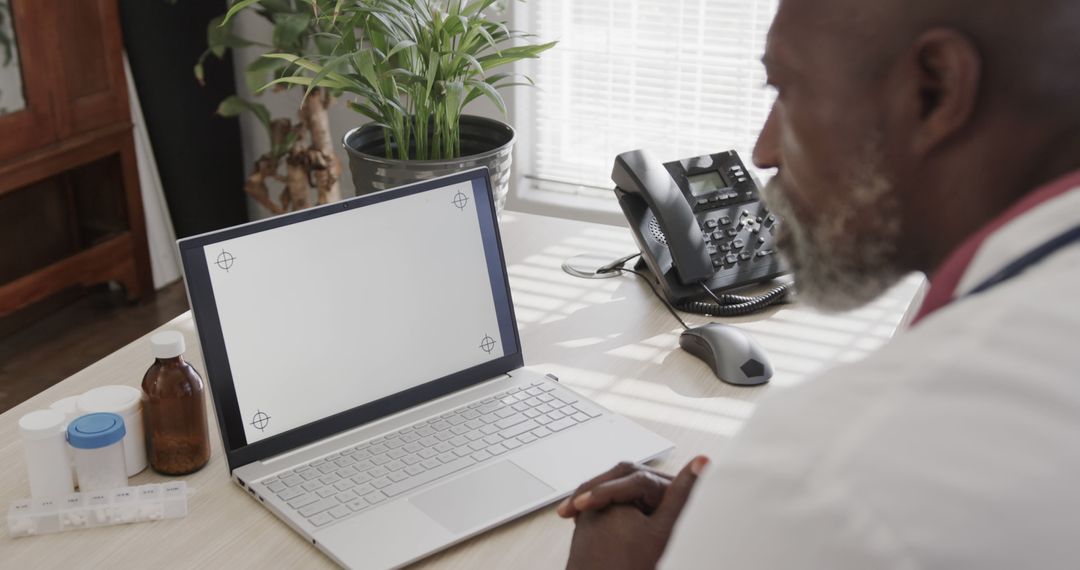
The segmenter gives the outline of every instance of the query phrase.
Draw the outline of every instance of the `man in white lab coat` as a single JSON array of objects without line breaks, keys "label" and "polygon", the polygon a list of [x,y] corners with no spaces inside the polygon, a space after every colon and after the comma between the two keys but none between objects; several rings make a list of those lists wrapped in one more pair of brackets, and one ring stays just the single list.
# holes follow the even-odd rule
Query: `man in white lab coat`
[{"label": "man in white lab coat", "polygon": [[781,0],[763,59],[778,97],[755,150],[755,163],[778,172],[764,194],[787,223],[780,247],[792,264],[801,300],[827,309],[849,309],[868,302],[911,270],[930,275],[930,290],[913,327],[865,360],[828,371],[819,378],[768,397],[721,457],[695,459],[675,477],[624,464],[583,485],[558,511],[577,523],[568,566],[575,568],[830,568],[1080,568],[1080,302],[1073,295],[1080,286],[1080,2],[1065,0]]}]

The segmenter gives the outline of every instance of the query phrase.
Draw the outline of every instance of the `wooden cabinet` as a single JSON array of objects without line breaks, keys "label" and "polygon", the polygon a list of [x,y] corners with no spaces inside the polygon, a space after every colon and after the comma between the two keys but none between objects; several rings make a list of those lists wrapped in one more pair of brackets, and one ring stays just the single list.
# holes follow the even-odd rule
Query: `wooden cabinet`
[{"label": "wooden cabinet", "polygon": [[116,0],[46,0],[57,7],[49,27],[55,35],[54,42],[57,57],[53,81],[58,137],[63,138],[117,124],[130,123],[130,112],[122,56],[122,41]]},{"label": "wooden cabinet", "polygon": [[130,300],[153,292],[132,132],[116,0],[10,0],[10,14],[23,102],[0,116],[0,244],[0,317],[69,287],[115,280],[123,285]]},{"label": "wooden cabinet", "polygon": [[[8,31],[17,31],[17,35],[11,34],[8,39],[16,46],[16,55],[6,65],[19,67],[11,72],[22,76],[23,106],[0,116],[0,162],[4,162],[55,140],[56,134],[52,107],[51,70],[52,58],[49,53],[48,44],[41,37],[25,30],[33,30],[36,22],[42,21],[41,11],[43,3],[21,0],[10,2],[10,13],[4,16],[13,24]],[[1,88],[8,90],[16,88],[5,83]],[[35,62],[42,67],[34,69]]]}]

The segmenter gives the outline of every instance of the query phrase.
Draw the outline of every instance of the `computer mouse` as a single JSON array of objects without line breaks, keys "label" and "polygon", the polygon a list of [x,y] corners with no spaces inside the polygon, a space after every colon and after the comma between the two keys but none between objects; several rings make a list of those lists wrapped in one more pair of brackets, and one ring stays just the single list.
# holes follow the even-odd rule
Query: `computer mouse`
[{"label": "computer mouse", "polygon": [[686,330],[680,337],[680,347],[708,364],[718,379],[730,384],[740,386],[754,386],[767,383],[773,374],[773,367],[761,347],[748,335],[735,327],[714,323]]}]

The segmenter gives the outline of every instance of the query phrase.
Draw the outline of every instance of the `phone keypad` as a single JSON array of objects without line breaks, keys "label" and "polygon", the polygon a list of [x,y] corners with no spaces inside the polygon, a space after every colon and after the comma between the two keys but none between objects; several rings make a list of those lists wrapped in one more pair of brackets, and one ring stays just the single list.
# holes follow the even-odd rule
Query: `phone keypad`
[{"label": "phone keypad", "polygon": [[760,262],[772,256],[774,251],[771,247],[771,237],[778,224],[777,218],[769,212],[767,206],[761,203],[751,203],[728,208],[722,208],[698,214],[703,238],[706,243],[706,250],[712,260],[713,266],[718,270]]}]

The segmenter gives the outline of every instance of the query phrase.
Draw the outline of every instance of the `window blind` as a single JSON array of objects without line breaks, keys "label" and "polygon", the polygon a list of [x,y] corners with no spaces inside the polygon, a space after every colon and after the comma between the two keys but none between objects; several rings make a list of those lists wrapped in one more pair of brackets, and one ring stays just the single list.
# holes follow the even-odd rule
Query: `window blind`
[{"label": "window blind", "polygon": [[750,168],[750,153],[775,96],[764,86],[765,74],[760,62],[766,34],[776,9],[777,0],[536,0],[514,7],[527,12],[527,28],[545,40],[559,39],[559,45],[525,67],[540,87],[526,90],[517,111],[517,126],[525,128],[524,147],[518,155],[529,190],[611,200],[610,172],[614,157],[620,152],[641,148],[666,161],[736,148]]}]

